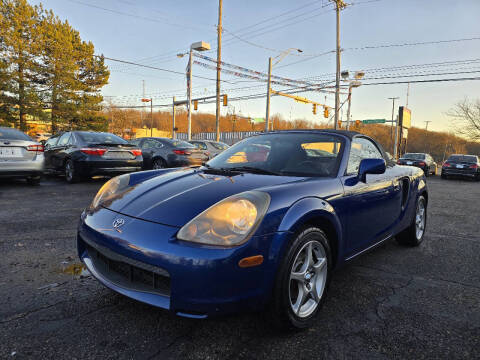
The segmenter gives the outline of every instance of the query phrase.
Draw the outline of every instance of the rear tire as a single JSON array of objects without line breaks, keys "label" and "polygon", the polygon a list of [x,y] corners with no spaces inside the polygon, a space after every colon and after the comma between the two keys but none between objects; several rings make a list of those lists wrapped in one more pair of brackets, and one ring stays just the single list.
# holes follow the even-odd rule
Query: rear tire
[{"label": "rear tire", "polygon": [[422,194],[417,200],[415,213],[414,214],[411,225],[400,233],[395,236],[396,240],[399,244],[407,246],[416,246],[420,245],[424,238],[426,226],[427,218],[427,203],[425,198]]},{"label": "rear tire", "polygon": [[156,158],[158,159],[154,159],[152,166],[152,169],[156,170],[157,169],[163,169],[167,167],[167,166],[164,160],[160,158]]},{"label": "rear tire", "polygon": [[68,159],[65,164],[64,170],[65,174],[65,179],[68,183],[72,184],[77,182],[81,179],[76,170],[73,161],[70,159]]},{"label": "rear tire", "polygon": [[312,325],[325,299],[330,279],[332,264],[331,249],[325,233],[319,228],[310,226],[303,229],[294,239],[289,246],[284,257],[281,262],[276,278],[272,299],[268,307],[268,314],[271,320],[275,325],[285,329],[303,329]]}]

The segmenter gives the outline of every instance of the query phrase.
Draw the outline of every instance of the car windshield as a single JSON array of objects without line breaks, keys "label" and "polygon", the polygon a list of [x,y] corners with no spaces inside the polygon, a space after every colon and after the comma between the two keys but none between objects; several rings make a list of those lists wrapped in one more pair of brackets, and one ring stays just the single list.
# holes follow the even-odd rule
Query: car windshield
[{"label": "car windshield", "polygon": [[78,135],[84,142],[92,144],[128,144],[128,142],[120,137],[110,133],[83,132],[77,132]]},{"label": "car windshield", "polygon": [[255,136],[246,139],[234,145],[221,153],[205,165],[209,168],[230,171],[243,171],[277,175],[296,176],[312,176],[329,177],[336,176],[343,151],[344,145],[343,139],[337,135],[304,132],[306,133],[278,133]]},{"label": "car windshield", "polygon": [[421,153],[407,153],[402,156],[403,160],[404,159],[424,160],[425,158],[425,154]]},{"label": "car windshield", "polygon": [[4,128],[0,128],[0,139],[5,140],[17,140],[32,141],[32,140],[29,136],[18,130],[14,129]]},{"label": "car windshield", "polygon": [[472,163],[476,163],[477,161],[477,160],[476,156],[470,155],[452,155],[454,156],[450,156],[447,161],[455,162]]}]

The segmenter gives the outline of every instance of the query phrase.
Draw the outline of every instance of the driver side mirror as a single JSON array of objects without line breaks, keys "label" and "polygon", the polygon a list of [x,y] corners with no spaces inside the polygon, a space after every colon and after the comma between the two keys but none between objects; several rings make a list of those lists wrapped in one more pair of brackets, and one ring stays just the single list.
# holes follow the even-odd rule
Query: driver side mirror
[{"label": "driver side mirror", "polygon": [[369,174],[381,174],[385,173],[386,169],[385,159],[363,159],[360,163],[358,173],[358,180],[365,183],[366,181],[366,175]]}]

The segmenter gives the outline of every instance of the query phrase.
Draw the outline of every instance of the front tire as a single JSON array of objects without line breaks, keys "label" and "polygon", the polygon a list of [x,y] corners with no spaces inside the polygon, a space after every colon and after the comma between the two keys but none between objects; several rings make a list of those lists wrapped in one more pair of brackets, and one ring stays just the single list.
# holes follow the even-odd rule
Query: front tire
[{"label": "front tire", "polygon": [[312,325],[324,301],[329,284],[332,264],[331,250],[327,237],[321,229],[314,227],[306,227],[298,234],[290,245],[285,256],[281,262],[277,276],[269,313],[274,323],[288,329],[303,329]]},{"label": "front tire", "polygon": [[416,246],[420,245],[424,238],[426,226],[427,216],[427,203],[425,197],[421,195],[417,200],[416,209],[411,225],[400,233],[396,235],[396,239],[399,244],[409,246]]}]

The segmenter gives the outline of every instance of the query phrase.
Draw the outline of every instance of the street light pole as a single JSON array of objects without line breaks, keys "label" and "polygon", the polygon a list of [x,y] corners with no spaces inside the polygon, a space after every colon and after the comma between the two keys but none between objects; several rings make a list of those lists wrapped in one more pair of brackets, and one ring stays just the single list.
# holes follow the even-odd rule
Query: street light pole
[{"label": "street light pole", "polygon": [[[273,130],[273,122],[271,127],[270,125],[269,117],[270,115],[270,110],[271,88],[271,77],[272,67],[277,64],[285,58],[290,52],[290,51],[295,50],[300,53],[304,52],[300,49],[296,48],[290,48],[283,51],[278,55],[272,59],[272,58],[273,57],[269,57],[268,71],[267,90],[266,116],[265,121],[265,132],[267,132],[272,128]],[[273,59],[276,59],[276,63],[272,64]]]},{"label": "street light pole", "polygon": [[265,132],[269,132],[269,123],[270,107],[271,87],[271,77],[272,63],[272,59],[270,56],[269,58],[268,73],[267,90],[267,94],[266,113],[265,128]]},{"label": "street light pole", "polygon": [[187,86],[188,84],[187,98],[188,96],[187,103],[188,114],[187,121],[188,125],[187,132],[187,140],[190,141],[191,139],[191,105],[192,83],[192,62],[193,52],[192,47],[190,47],[189,56],[188,75]]}]

